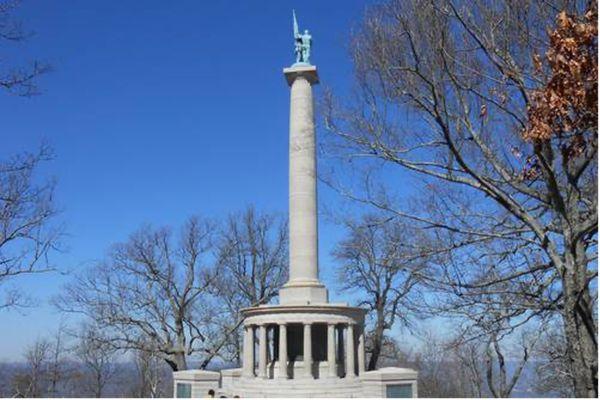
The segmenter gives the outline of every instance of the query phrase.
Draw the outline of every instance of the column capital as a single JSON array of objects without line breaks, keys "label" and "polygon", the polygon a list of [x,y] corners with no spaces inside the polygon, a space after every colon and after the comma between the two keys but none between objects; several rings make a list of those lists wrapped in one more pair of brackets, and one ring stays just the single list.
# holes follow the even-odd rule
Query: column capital
[{"label": "column capital", "polygon": [[313,65],[306,65],[302,66],[293,66],[288,68],[284,68],[283,72],[289,85],[291,86],[296,78],[304,78],[312,85],[319,83],[319,79],[317,71],[317,67]]}]

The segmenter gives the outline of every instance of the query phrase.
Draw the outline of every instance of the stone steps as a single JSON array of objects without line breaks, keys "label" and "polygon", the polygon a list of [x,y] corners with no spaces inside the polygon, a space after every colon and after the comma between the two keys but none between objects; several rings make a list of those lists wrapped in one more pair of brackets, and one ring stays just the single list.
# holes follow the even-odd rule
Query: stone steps
[{"label": "stone steps", "polygon": [[345,379],[315,379],[311,380],[307,379],[297,380],[257,380],[238,382],[232,390],[233,394],[242,397],[364,397],[362,384],[360,380],[356,379],[349,380]]}]

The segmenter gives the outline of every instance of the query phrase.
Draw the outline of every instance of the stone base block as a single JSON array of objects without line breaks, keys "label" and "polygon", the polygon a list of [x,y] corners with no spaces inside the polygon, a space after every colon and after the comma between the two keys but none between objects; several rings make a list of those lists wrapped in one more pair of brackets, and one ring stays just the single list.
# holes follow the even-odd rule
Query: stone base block
[{"label": "stone base block", "polygon": [[197,370],[184,370],[182,371],[177,371],[173,373],[174,387],[174,393],[175,397],[182,398],[188,397],[195,398],[207,398],[214,397],[220,385],[221,374],[215,371]]},{"label": "stone base block", "polygon": [[328,292],[325,286],[321,284],[315,285],[284,285],[279,292],[279,301],[280,305],[299,305],[322,304],[328,304]]},{"label": "stone base block", "polygon": [[324,373],[318,377],[307,377],[300,373],[296,378],[287,379],[277,378],[265,379],[254,377],[242,377],[240,368],[234,369],[222,370],[221,373],[197,370],[181,371],[173,373],[175,388],[175,398],[238,397],[253,398],[278,397],[328,398],[341,397],[346,398],[361,397],[365,398],[418,397],[417,386],[418,372],[411,369],[391,367],[373,371],[363,372],[360,376],[347,378],[331,377]]},{"label": "stone base block", "polygon": [[360,377],[363,385],[364,397],[382,397],[386,398],[395,397],[418,397],[417,386],[418,372],[414,370],[406,368],[388,367],[372,371],[364,372]]},{"label": "stone base block", "polygon": [[221,391],[228,392],[232,390],[235,386],[237,382],[241,379],[242,373],[242,368],[235,368],[233,369],[225,369],[221,370]]}]

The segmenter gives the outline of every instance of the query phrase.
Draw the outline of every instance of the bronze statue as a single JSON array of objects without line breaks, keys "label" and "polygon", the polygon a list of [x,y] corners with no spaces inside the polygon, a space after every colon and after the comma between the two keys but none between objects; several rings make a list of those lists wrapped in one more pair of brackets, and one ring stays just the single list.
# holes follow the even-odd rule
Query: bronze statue
[{"label": "bronze statue", "polygon": [[294,33],[295,47],[296,63],[310,64],[310,56],[312,44],[312,37],[307,29],[304,33],[300,33],[298,27],[295,11],[293,11],[293,23]]}]

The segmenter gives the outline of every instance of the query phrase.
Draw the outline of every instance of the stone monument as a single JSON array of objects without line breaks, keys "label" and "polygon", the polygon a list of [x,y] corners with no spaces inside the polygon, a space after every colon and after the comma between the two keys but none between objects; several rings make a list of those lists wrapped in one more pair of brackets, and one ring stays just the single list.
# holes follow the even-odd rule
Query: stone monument
[{"label": "stone monument", "polygon": [[319,280],[318,268],[317,201],[315,134],[312,87],[319,82],[317,69],[310,61],[312,38],[307,29],[301,35],[294,12],[293,19],[296,63],[282,71],[290,88],[289,161],[289,280],[279,291],[279,305],[263,305],[242,310],[244,335],[242,368],[228,369],[217,372],[198,370],[179,371],[174,373],[175,397],[417,397],[416,371],[402,368],[387,368],[365,372],[365,333],[364,328],[365,310],[342,303],[329,303],[327,287]]}]

